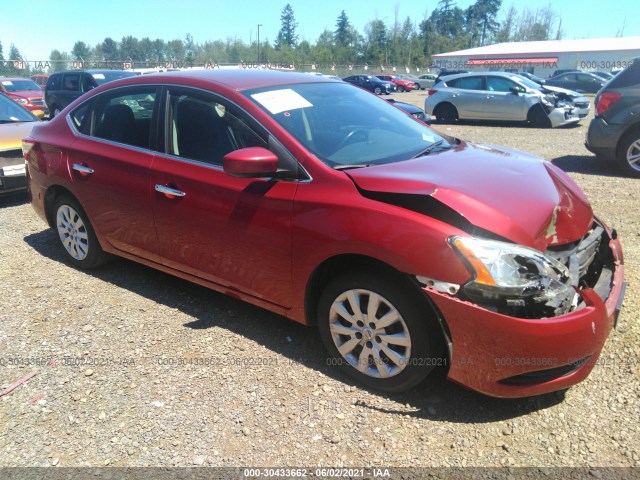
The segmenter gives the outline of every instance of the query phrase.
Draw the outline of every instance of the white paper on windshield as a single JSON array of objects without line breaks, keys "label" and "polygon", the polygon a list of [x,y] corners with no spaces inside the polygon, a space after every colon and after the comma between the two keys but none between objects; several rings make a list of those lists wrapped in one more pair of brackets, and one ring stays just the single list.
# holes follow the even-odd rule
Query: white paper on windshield
[{"label": "white paper on windshield", "polygon": [[281,90],[277,90],[259,93],[251,95],[252,98],[263,106],[272,114],[276,114],[287,111],[314,106],[309,102],[296,92],[290,89],[283,89]]},{"label": "white paper on windshield", "polygon": [[105,79],[105,78],[104,74],[98,73],[94,73],[96,74],[92,74],[93,78],[98,80],[102,80]]},{"label": "white paper on windshield", "polygon": [[11,86],[14,84],[10,81],[2,81],[2,84],[7,86]]}]

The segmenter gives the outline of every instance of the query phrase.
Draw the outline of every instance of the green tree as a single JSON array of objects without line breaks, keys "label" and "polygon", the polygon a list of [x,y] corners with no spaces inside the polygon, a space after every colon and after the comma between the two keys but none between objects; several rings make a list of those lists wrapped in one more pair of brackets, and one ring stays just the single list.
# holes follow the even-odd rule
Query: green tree
[{"label": "green tree", "polygon": [[103,60],[108,61],[114,61],[119,60],[119,53],[118,44],[112,38],[108,37],[103,40],[101,44],[101,51]]},{"label": "green tree", "polygon": [[503,0],[477,0],[474,4],[469,7],[466,12],[467,22],[467,30],[471,39],[470,46],[481,46],[486,44],[490,38],[496,34],[500,25],[497,20],[497,16]]},{"label": "green tree", "polygon": [[71,53],[74,60],[88,61],[92,58],[92,53],[91,49],[85,42],[81,41],[77,41],[74,45]]},{"label": "green tree", "polygon": [[50,52],[49,60],[51,64],[51,71],[54,72],[65,70],[68,68],[67,63],[69,59],[67,53],[55,49]]},{"label": "green tree", "polygon": [[283,9],[281,15],[281,28],[276,39],[276,49],[279,49],[283,47],[295,48],[298,38],[296,31],[298,24],[295,20],[294,12],[290,4],[287,4]]},{"label": "green tree", "polygon": [[166,55],[167,59],[171,61],[178,62],[183,61],[185,56],[185,47],[183,41],[180,39],[175,39],[168,42],[166,46]]},{"label": "green tree", "polygon": [[348,17],[343,9],[336,22],[336,29],[333,36],[336,45],[341,47],[345,47],[351,44],[352,40],[352,28],[349,21]]},{"label": "green tree", "polygon": [[138,61],[142,60],[142,56],[141,51],[139,45],[139,40],[135,37],[130,35],[122,37],[119,47],[119,60],[125,60],[130,59],[134,61]]},{"label": "green tree", "polygon": [[12,43],[13,44],[10,44],[9,56],[9,60],[23,60],[23,58],[19,51],[17,47]]},{"label": "green tree", "polygon": [[0,42],[0,61],[4,61],[4,57],[3,52],[2,42]]}]

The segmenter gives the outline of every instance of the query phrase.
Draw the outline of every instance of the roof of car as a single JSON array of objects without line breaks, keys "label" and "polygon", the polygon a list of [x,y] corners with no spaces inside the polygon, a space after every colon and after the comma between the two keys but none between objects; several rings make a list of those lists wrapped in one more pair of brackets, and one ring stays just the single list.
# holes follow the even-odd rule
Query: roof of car
[{"label": "roof of car", "polygon": [[195,70],[176,71],[156,73],[122,79],[109,83],[109,85],[120,85],[146,83],[157,83],[158,81],[171,83],[173,82],[180,83],[185,80],[202,81],[208,81],[224,85],[235,90],[243,90],[261,87],[266,87],[290,84],[330,82],[335,82],[339,80],[321,76],[309,75],[298,72],[287,72],[271,70],[258,70],[230,69],[220,70],[216,69],[208,70]]},{"label": "roof of car", "polygon": [[33,81],[31,78],[17,77],[0,77],[0,81],[21,81],[26,80]]}]

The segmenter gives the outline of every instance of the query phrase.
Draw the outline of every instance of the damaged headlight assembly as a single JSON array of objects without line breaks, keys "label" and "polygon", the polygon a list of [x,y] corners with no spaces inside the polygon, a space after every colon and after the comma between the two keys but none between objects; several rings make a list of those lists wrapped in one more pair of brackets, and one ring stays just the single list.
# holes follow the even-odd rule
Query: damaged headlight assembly
[{"label": "damaged headlight assembly", "polygon": [[571,284],[569,269],[556,260],[535,249],[509,243],[472,237],[456,237],[450,237],[449,242],[474,275],[473,279],[466,283],[462,288],[463,295],[469,300],[492,308],[502,313],[528,318],[538,318],[554,316],[569,312],[576,306],[579,296]]}]

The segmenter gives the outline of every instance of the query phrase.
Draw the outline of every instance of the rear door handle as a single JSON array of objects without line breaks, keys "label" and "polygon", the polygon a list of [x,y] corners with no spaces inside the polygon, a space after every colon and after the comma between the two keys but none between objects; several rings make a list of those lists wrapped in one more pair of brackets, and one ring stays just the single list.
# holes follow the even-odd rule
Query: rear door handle
[{"label": "rear door handle", "polygon": [[155,184],[155,190],[160,193],[163,193],[168,198],[179,197],[183,197],[187,194],[186,193],[176,189],[159,184]]},{"label": "rear door handle", "polygon": [[75,163],[72,165],[72,169],[77,172],[84,176],[86,176],[94,173],[94,170],[89,167],[79,164]]}]

